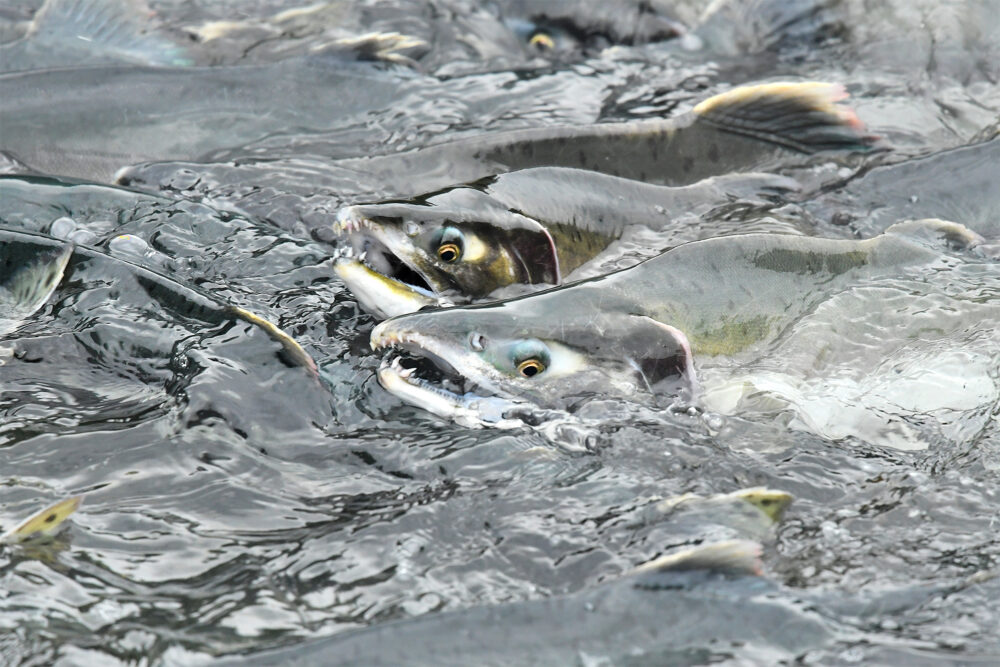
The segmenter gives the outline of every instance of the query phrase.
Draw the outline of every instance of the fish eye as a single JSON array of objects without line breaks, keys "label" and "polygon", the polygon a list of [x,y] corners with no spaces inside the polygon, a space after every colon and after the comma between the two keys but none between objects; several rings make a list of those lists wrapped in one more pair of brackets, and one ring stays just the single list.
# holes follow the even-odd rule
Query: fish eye
[{"label": "fish eye", "polygon": [[511,358],[516,371],[523,377],[532,378],[544,372],[549,365],[549,353],[548,348],[543,342],[533,339],[519,342],[513,347]]},{"label": "fish eye", "polygon": [[533,358],[520,362],[517,367],[517,371],[523,376],[527,378],[533,377],[541,373],[545,370],[545,365],[540,360]]},{"label": "fish eye", "polygon": [[529,46],[540,52],[547,52],[555,49],[555,41],[549,33],[542,31],[537,31],[529,38],[528,42]]},{"label": "fish eye", "polygon": [[446,263],[453,263],[461,259],[464,245],[464,238],[461,231],[453,227],[443,228],[434,243],[437,245],[436,253],[440,260]]}]

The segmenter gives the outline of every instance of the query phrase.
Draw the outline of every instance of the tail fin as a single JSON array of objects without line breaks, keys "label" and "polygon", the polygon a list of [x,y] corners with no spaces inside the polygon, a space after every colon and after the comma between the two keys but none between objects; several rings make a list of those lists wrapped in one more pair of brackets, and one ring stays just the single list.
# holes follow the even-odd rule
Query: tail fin
[{"label": "tail fin", "polygon": [[865,149],[872,147],[878,137],[867,134],[863,124],[851,108],[836,104],[848,96],[842,85],[822,82],[777,82],[740,87],[712,97],[698,104],[693,111],[699,123],[706,123],[722,130],[763,140],[805,153],[813,153],[826,150]]},{"label": "tail fin", "polygon": [[762,549],[759,543],[746,540],[731,540],[704,545],[659,558],[642,565],[632,571],[632,574],[662,574],[695,571],[720,572],[729,574],[758,576],[762,574],[762,565],[760,559]]},{"label": "tail fin", "polygon": [[182,47],[156,31],[156,24],[152,20],[154,13],[143,0],[47,0],[35,16],[27,37],[50,44],[56,50],[63,41],[84,41],[96,52],[131,62],[156,65],[191,65]]},{"label": "tail fin", "polygon": [[77,510],[83,500],[83,496],[76,496],[61,501],[46,508],[34,514],[0,537],[0,544],[15,544],[40,535],[52,535],[68,516]]},{"label": "tail fin", "polygon": [[73,245],[65,245],[54,257],[48,253],[44,256],[25,266],[18,268],[0,287],[0,337],[15,330],[23,320],[39,310],[48,300],[62,279],[73,250]]}]

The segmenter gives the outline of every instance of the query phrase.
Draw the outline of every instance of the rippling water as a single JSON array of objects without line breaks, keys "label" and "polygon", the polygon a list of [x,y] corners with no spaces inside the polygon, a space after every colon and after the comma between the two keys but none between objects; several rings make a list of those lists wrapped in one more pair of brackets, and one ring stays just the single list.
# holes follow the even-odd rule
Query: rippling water
[{"label": "rippling water", "polygon": [[[767,484],[797,498],[773,536],[765,551],[766,573],[787,601],[834,593],[879,605],[889,593],[949,587],[863,617],[840,616],[835,635],[799,653],[766,657],[817,664],[991,663],[1000,653],[1000,580],[985,576],[999,566],[1000,281],[993,254],[935,269],[951,273],[932,288],[917,276],[843,293],[799,322],[779,345],[741,373],[785,372],[825,428],[798,429],[766,400],[737,416],[689,412],[655,414],[621,404],[601,406],[602,424],[579,432],[466,430],[403,404],[379,388],[367,339],[374,322],[332,274],[329,222],[340,204],[416,193],[392,192],[344,167],[343,158],[400,150],[495,129],[624,120],[683,111],[711,94],[751,80],[816,78],[844,82],[861,119],[893,149],[845,159],[824,155],[788,171],[806,186],[792,201],[728,201],[690,227],[623,244],[623,262],[692,237],[746,230],[869,238],[900,218],[939,216],[968,224],[995,249],[1000,233],[1000,155],[996,131],[1000,110],[1000,16],[995,2],[933,3],[792,2],[807,18],[785,26],[806,36],[785,44],[728,42],[733,53],[684,49],[675,42],[574,52],[552,62],[529,52],[494,53],[499,27],[456,43],[447,17],[491,16],[487,3],[437,0],[352,15],[325,32],[273,38],[275,48],[247,58],[262,74],[244,81],[246,99],[261,106],[252,125],[220,129],[209,148],[178,135],[158,161],[149,154],[175,127],[128,116],[133,107],[182,116],[189,97],[142,99],[88,96],[90,70],[29,109],[9,94],[12,78],[0,78],[0,141],[25,147],[0,164],[0,221],[4,230],[72,239],[80,245],[60,286],[42,310],[0,341],[0,524],[5,528],[56,498],[83,493],[86,501],[55,541],[0,549],[0,662],[7,664],[191,664],[230,654],[260,652],[421,614],[580,592],[675,548],[742,534],[738,526],[644,513],[655,500],[687,492],[710,494]],[[267,79],[284,69],[297,92],[314,85],[303,52],[332,35],[409,27],[430,46],[410,54],[419,65],[326,62],[376,82],[349,112],[328,118],[314,107],[295,125]],[[22,175],[36,141],[11,138],[12,129],[78,138],[84,152],[109,137],[142,159],[127,171],[131,189],[80,182],[79,160],[46,159],[57,178]],[[288,3],[152,3],[173,35],[208,19],[270,15]],[[919,448],[861,436],[845,426],[859,406],[905,416],[906,434],[920,433]],[[226,303],[262,315],[296,338],[318,363],[318,377],[289,362],[280,343],[249,322],[216,315]],[[193,99],[212,99],[217,80],[200,69],[171,70]],[[0,3],[4,41],[17,38],[36,3]],[[720,642],[702,653],[705,662],[762,660],[754,648]],[[216,68],[244,62],[237,37],[202,55]],[[898,376],[923,389],[900,397],[893,389]],[[127,75],[146,82],[161,75],[130,64]],[[677,10],[686,22],[698,14],[690,2]],[[817,360],[819,340],[832,352]]]}]

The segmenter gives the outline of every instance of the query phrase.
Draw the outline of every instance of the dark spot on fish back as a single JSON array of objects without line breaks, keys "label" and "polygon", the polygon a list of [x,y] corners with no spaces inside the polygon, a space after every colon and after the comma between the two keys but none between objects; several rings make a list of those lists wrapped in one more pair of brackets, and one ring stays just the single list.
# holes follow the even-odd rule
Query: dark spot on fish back
[{"label": "dark spot on fish back", "polygon": [[709,160],[714,163],[719,162],[720,158],[720,154],[718,146],[714,143],[712,143],[709,148],[708,155]]},{"label": "dark spot on fish back", "polygon": [[688,172],[692,171],[693,167],[694,167],[694,163],[693,159],[689,156],[688,156],[683,159],[682,164],[683,171]]},{"label": "dark spot on fish back", "polygon": [[46,516],[44,520],[45,523],[53,523],[57,518],[57,513],[53,512]]}]

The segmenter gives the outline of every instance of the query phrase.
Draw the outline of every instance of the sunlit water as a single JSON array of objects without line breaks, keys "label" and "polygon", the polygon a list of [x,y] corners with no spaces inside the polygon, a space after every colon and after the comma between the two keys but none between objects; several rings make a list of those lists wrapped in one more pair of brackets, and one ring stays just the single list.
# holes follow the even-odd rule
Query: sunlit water
[{"label": "sunlit water", "polygon": [[[43,309],[0,342],[0,523],[5,528],[51,500],[85,493],[85,503],[56,542],[0,550],[0,662],[7,664],[188,664],[220,655],[258,651],[426,613],[582,591],[674,548],[741,534],[723,521],[687,522],[642,511],[655,500],[690,491],[708,495],[763,484],[791,492],[797,499],[765,551],[766,571],[788,598],[830,592],[871,600],[888,591],[982,579],[951,594],[919,596],[911,604],[860,620],[841,618],[845,631],[797,656],[810,664],[903,664],[966,659],[987,664],[1000,653],[1000,581],[981,576],[1000,566],[998,462],[1000,455],[1000,279],[988,253],[937,267],[948,275],[933,284],[909,277],[840,294],[797,323],[765,356],[725,373],[725,380],[757,383],[740,410],[655,413],[615,404],[592,408],[603,423],[560,443],[558,432],[465,430],[401,403],[379,388],[367,337],[374,324],[330,271],[329,221],[340,204],[397,195],[337,166],[335,159],[401,149],[491,129],[620,120],[683,110],[712,93],[760,77],[843,80],[862,119],[896,149],[850,161],[822,157],[789,173],[808,186],[796,200],[727,202],[691,226],[624,240],[617,266],[691,238],[746,229],[843,237],[876,235],[899,217],[945,216],[997,240],[997,140],[973,149],[948,150],[994,136],[1000,103],[995,60],[920,50],[960,33],[945,16],[923,24],[932,35],[894,32],[895,22],[848,13],[856,34],[775,57],[705,58],[656,45],[615,50],[561,64],[471,73],[444,77],[373,67],[370,75],[400,91],[386,103],[326,122],[313,112],[307,128],[276,126],[188,159],[137,166],[128,182],[159,195],[44,179],[0,179],[1,226],[71,240],[105,254],[73,258],[66,278]],[[270,319],[298,340],[318,363],[319,379],[285,360],[277,343],[247,322],[214,319],[190,304],[198,298],[239,306]],[[134,263],[168,277],[178,289],[152,290],[135,276]],[[183,15],[183,3],[159,3],[165,21],[216,17],[206,9]],[[706,659],[759,659],[752,649],[706,647]],[[871,419],[902,414],[891,434],[872,428]],[[912,43],[912,56],[897,58],[899,42]],[[894,377],[917,389],[899,395]]]}]

